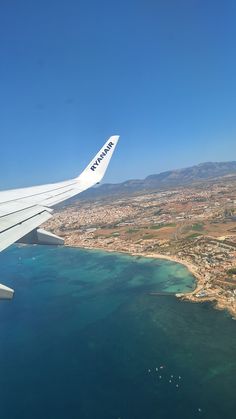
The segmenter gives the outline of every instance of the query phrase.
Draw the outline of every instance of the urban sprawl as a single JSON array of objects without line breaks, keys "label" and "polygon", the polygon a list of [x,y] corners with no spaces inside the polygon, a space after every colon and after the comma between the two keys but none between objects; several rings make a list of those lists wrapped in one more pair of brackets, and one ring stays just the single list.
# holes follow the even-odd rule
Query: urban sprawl
[{"label": "urban sprawl", "polygon": [[169,259],[185,264],[197,279],[196,289],[190,293],[177,296],[194,301],[215,301],[218,308],[229,310],[232,315],[236,316],[236,178],[228,176],[214,181],[203,182],[188,186],[153,192],[145,192],[129,196],[117,196],[75,201],[68,206],[61,208],[47,224],[47,228],[56,234],[64,237],[66,245],[120,252],[150,257],[161,257]]}]

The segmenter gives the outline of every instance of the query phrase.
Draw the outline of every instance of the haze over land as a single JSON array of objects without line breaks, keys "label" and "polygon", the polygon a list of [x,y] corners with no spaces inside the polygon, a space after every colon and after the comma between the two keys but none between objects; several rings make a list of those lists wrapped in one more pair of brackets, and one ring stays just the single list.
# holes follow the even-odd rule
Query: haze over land
[{"label": "haze over land", "polygon": [[129,193],[135,193],[141,191],[148,191],[165,188],[166,187],[186,185],[191,183],[205,180],[216,179],[223,176],[232,175],[236,175],[236,161],[229,162],[210,162],[202,163],[198,165],[181,169],[168,171],[157,174],[150,175],[144,179],[128,180],[124,182],[116,184],[104,184],[99,187],[91,189],[83,193],[80,197],[98,197],[102,195],[124,194]]}]

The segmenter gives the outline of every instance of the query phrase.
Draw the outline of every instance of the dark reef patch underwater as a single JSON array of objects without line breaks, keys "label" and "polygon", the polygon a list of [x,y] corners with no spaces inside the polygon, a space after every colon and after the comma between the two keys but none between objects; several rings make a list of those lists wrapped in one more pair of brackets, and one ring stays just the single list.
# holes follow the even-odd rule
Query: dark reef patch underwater
[{"label": "dark reef patch underwater", "polygon": [[33,246],[20,247],[15,246],[0,254],[1,281],[17,290],[12,302],[0,301],[0,419],[188,419],[200,417],[210,419],[234,419],[236,415],[236,361],[235,357],[236,341],[235,329],[236,324],[227,313],[217,311],[209,304],[195,304],[181,301],[171,296],[152,297],[147,294],[151,291],[163,291],[172,292],[187,291],[194,286],[194,279],[185,267],[168,261],[130,257],[126,255],[76,249]]}]

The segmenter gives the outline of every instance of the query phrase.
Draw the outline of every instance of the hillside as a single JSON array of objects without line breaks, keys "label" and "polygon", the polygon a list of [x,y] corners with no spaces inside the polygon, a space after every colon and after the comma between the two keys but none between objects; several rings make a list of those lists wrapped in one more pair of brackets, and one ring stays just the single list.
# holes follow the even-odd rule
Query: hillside
[{"label": "hillside", "polygon": [[172,187],[184,185],[189,185],[189,184],[201,181],[209,180],[229,175],[236,175],[236,161],[229,162],[208,162],[186,168],[176,170],[172,170],[147,176],[145,179],[136,179],[128,180],[124,182],[116,184],[104,184],[98,187],[89,190],[80,195],[81,198],[104,196],[114,194],[119,194],[136,193],[136,192],[157,190],[168,187]]}]

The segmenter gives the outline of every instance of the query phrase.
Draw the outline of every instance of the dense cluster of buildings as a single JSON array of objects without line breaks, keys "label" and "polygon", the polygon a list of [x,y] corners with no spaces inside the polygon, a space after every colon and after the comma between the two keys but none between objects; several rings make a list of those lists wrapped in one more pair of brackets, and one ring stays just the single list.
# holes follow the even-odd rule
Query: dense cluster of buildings
[{"label": "dense cluster of buildings", "polygon": [[162,191],[141,194],[134,196],[115,197],[92,201],[77,201],[71,205],[60,209],[47,224],[47,228],[59,235],[64,236],[67,245],[91,248],[99,248],[145,255],[159,254],[190,264],[198,278],[198,286],[195,292],[191,295],[191,299],[216,299],[219,304],[227,305],[233,313],[236,309],[236,279],[233,275],[228,273],[229,269],[236,266],[236,181],[226,178],[218,181],[205,183]]}]

